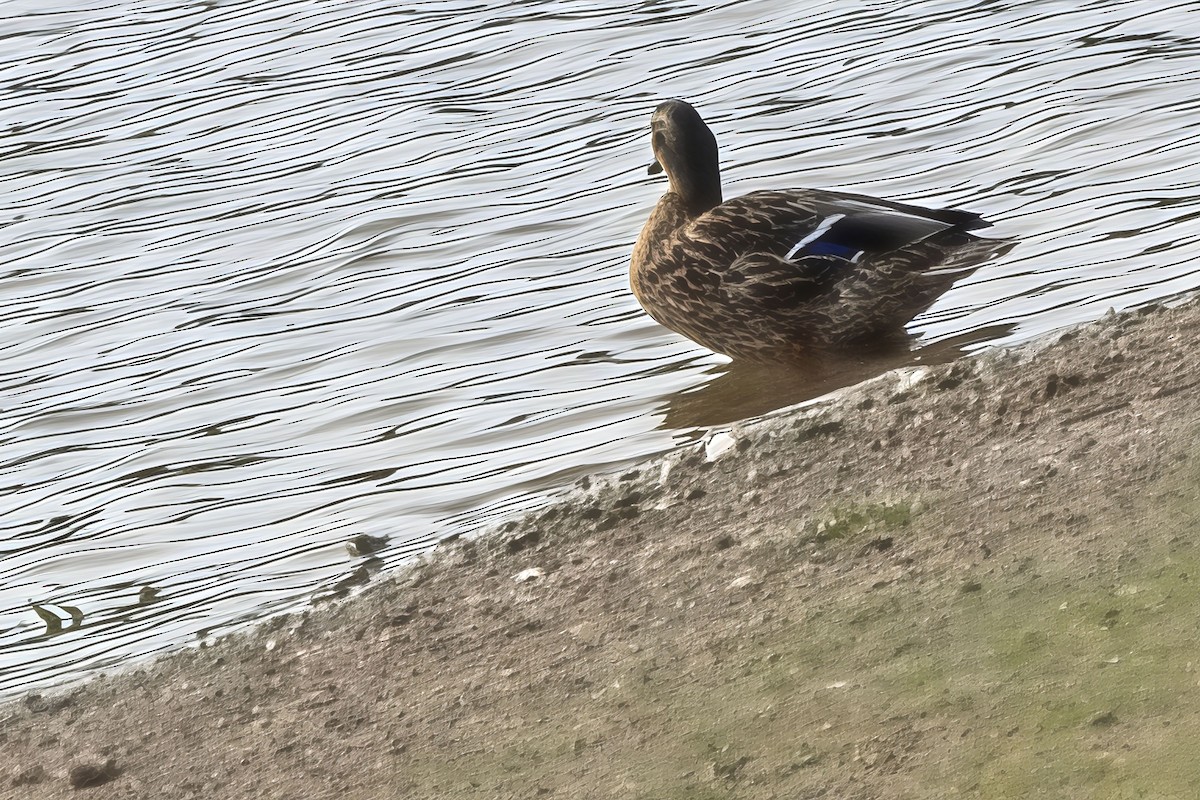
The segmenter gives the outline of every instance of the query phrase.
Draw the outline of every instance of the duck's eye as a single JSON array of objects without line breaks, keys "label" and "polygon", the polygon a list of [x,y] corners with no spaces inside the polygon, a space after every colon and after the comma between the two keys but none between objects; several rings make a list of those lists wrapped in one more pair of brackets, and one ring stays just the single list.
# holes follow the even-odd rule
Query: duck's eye
[{"label": "duck's eye", "polygon": [[665,147],[665,138],[662,133],[655,131],[652,136],[652,147],[654,151],[659,151]]}]

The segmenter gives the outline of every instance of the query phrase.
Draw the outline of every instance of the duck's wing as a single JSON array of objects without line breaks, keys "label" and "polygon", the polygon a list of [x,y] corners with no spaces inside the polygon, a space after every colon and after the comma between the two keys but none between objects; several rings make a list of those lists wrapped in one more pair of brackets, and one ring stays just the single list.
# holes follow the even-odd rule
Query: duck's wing
[{"label": "duck's wing", "polygon": [[847,210],[851,212],[861,211],[865,213],[891,213],[898,216],[940,222],[962,230],[974,230],[991,226],[991,223],[982,218],[979,214],[959,209],[931,209],[926,207],[862,195],[822,190],[801,189],[794,192],[784,192],[780,194],[797,194],[813,204],[834,213],[840,210]]},{"label": "duck's wing", "polygon": [[679,236],[685,248],[707,253],[725,303],[745,310],[748,317],[765,311],[773,316],[772,324],[787,324],[786,315],[797,328],[820,328],[819,335],[833,343],[902,327],[957,281],[997,251],[997,242],[981,239],[966,232],[990,225],[974,213],[956,210],[936,210],[862,196],[814,190],[757,192],[730,200],[696,219]]},{"label": "duck's wing", "polygon": [[809,255],[832,256],[853,262],[866,255],[894,251],[948,230],[967,231],[989,226],[978,214],[954,209],[931,209],[858,195],[812,190],[756,192],[727,201],[694,220],[683,233],[683,237],[712,252],[718,251],[736,257],[756,253],[776,256],[798,263]]}]

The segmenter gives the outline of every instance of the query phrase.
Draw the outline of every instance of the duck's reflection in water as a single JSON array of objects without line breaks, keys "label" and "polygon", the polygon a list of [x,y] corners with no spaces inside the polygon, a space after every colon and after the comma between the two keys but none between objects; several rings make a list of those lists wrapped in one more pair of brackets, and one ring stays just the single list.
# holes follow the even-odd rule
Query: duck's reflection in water
[{"label": "duck's reflection in water", "polygon": [[702,387],[677,394],[669,400],[661,427],[675,429],[706,428],[756,416],[819,397],[844,387],[853,385],[900,367],[946,363],[966,355],[969,347],[1000,338],[1010,333],[1015,326],[1006,324],[983,328],[917,348],[910,348],[910,341],[880,349],[843,354],[800,366],[787,366],[734,362],[714,367],[710,372],[718,376]]}]

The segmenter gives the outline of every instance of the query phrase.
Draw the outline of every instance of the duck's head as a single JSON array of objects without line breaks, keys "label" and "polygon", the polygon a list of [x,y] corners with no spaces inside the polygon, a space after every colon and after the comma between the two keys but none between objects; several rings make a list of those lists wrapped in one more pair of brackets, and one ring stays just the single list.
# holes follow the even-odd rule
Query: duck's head
[{"label": "duck's head", "polygon": [[665,171],[670,181],[671,191],[677,193],[693,215],[701,214],[722,202],[716,139],[696,110],[686,102],[679,100],[669,100],[659,105],[651,116],[652,147],[656,160],[648,170],[651,175]]}]

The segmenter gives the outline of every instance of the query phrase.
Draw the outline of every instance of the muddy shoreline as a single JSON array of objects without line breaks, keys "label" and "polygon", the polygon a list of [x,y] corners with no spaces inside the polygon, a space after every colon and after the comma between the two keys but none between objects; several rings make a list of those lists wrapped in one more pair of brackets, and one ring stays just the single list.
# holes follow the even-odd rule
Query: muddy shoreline
[{"label": "muddy shoreline", "polygon": [[1116,791],[1184,792],[1194,778],[1188,743],[1200,730],[1191,630],[1171,627],[1200,611],[1200,595],[1189,590],[1199,491],[1200,302],[1117,315],[1014,350],[885,375],[824,404],[744,424],[621,474],[584,481],[562,500],[479,539],[449,543],[414,567],[344,603],[329,605],[71,689],[0,704],[0,795],[17,797],[566,797],[725,798],[1018,796],[1091,797]]}]

